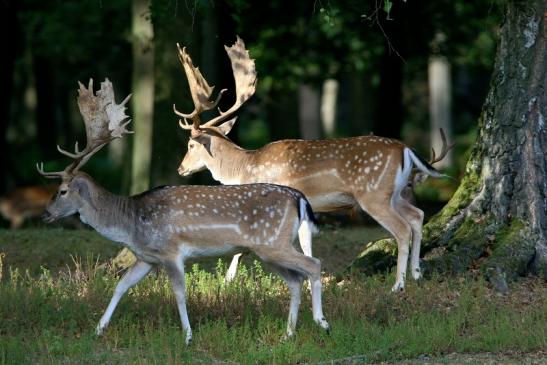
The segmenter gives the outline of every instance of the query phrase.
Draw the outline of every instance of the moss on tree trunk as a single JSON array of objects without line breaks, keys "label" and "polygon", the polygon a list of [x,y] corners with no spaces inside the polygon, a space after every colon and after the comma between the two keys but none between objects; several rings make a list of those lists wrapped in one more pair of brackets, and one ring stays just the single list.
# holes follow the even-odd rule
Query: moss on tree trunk
[{"label": "moss on tree trunk", "polygon": [[[545,92],[547,63],[547,34],[543,0],[536,0],[527,2],[509,1],[499,43],[490,89],[479,120],[479,133],[461,183],[453,197],[444,208],[425,225],[421,251],[425,256],[424,269],[430,272],[434,271],[446,273],[462,272],[473,267],[479,268],[499,290],[506,290],[506,281],[529,272],[547,276],[547,128],[545,124],[546,98]],[[354,269],[372,265],[375,259],[386,263],[390,249],[383,242],[369,244],[366,250],[354,264]]]}]

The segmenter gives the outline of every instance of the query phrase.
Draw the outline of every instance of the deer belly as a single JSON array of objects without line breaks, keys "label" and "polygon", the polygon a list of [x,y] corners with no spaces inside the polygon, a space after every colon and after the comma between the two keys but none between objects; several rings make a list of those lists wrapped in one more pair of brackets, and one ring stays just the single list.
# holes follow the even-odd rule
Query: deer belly
[{"label": "deer belly", "polygon": [[235,246],[229,244],[206,246],[193,246],[184,244],[180,249],[183,260],[190,259],[206,257],[213,257],[224,256],[232,254],[239,252]]},{"label": "deer belly", "polygon": [[330,193],[316,194],[307,197],[314,212],[327,212],[354,208],[358,204],[351,194],[339,192],[328,192]]}]

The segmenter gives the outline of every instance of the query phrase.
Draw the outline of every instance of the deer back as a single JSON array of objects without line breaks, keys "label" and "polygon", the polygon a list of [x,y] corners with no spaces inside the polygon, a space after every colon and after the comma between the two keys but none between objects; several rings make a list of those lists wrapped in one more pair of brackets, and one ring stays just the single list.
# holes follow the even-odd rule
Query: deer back
[{"label": "deer back", "polygon": [[176,250],[180,243],[188,245],[216,247],[226,244],[244,247],[260,245],[274,245],[281,236],[293,236],[297,229],[299,206],[299,199],[305,199],[301,193],[289,188],[268,184],[251,184],[249,185],[223,186],[170,186],[160,187],[132,198],[136,207],[136,238],[141,237],[150,245],[159,245],[156,249],[174,250],[167,247],[174,244]]}]

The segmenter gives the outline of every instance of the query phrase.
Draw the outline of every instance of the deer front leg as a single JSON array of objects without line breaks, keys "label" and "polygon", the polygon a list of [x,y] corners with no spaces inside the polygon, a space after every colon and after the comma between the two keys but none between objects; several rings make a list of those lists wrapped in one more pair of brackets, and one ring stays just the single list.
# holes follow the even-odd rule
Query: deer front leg
[{"label": "deer front leg", "polygon": [[230,265],[227,271],[225,279],[225,282],[231,282],[235,277],[237,270],[238,262],[240,258],[242,255],[242,253],[237,253],[239,254],[234,255]]},{"label": "deer front leg", "polygon": [[96,333],[99,337],[106,328],[117,305],[122,297],[127,291],[127,290],[135,285],[145,277],[150,271],[153,266],[143,261],[137,261],[127,272],[122,278],[117,285],[112,298],[96,329]]},{"label": "deer front leg", "polygon": [[184,331],[186,336],[185,341],[187,345],[191,343],[192,337],[192,332],[187,312],[186,303],[185,281],[184,266],[183,261],[179,262],[173,262],[166,265],[166,270],[170,278],[177,303],[179,313],[182,325]]}]

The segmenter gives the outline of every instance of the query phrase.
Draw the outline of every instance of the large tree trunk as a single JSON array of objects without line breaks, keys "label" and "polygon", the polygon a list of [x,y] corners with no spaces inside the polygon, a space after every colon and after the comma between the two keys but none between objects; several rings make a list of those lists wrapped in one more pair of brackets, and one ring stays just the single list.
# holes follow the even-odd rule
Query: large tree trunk
[{"label": "large tree trunk", "polygon": [[[450,202],[424,227],[423,252],[431,251],[426,256],[426,271],[448,272],[457,273],[475,267],[480,269],[498,290],[507,290],[506,281],[529,272],[547,276],[547,129],[545,125],[546,103],[545,87],[546,83],[547,57],[546,49],[547,41],[543,0],[534,0],[529,2],[509,1],[503,26],[490,88],[479,122],[479,133],[460,186]],[[370,250],[358,264],[364,265],[368,259],[382,251],[389,251],[385,245],[375,250]]]},{"label": "large tree trunk", "polygon": [[135,133],[133,144],[132,177],[131,188],[131,194],[139,193],[149,188],[150,174],[150,165],[152,145],[152,129],[154,102],[154,58],[153,29],[150,17],[149,0],[133,0],[132,5],[133,66],[133,73],[132,84],[133,94],[132,98],[133,122]]}]

